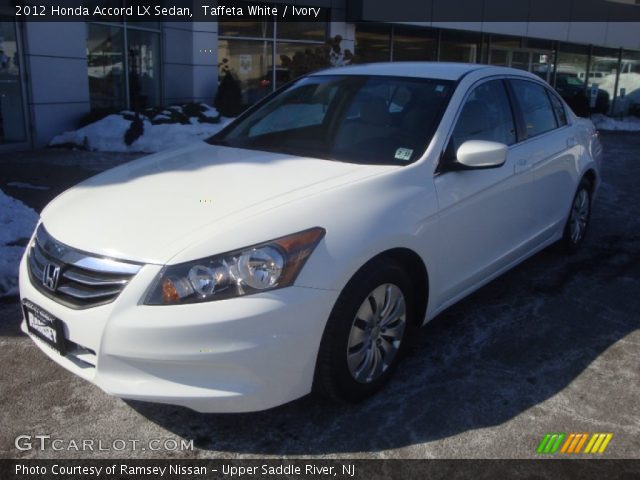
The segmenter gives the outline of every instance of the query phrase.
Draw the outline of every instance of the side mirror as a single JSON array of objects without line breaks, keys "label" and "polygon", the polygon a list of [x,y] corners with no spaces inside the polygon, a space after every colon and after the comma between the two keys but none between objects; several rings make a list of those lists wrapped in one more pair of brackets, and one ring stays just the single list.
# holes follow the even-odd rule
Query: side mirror
[{"label": "side mirror", "polygon": [[508,148],[506,144],[496,142],[480,140],[470,140],[463,143],[458,149],[456,153],[456,161],[463,170],[468,169],[482,169],[497,168],[501,166],[505,163]]}]

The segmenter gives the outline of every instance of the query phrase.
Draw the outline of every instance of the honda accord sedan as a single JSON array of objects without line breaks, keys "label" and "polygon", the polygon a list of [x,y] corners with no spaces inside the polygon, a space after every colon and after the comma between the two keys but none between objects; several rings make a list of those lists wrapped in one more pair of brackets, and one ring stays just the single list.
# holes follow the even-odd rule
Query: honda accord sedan
[{"label": "honda accord sedan", "polygon": [[465,296],[547,246],[561,242],[570,252],[582,245],[590,220],[592,203],[600,183],[601,146],[592,122],[577,117],[548,85],[534,75],[512,69],[479,65],[436,63],[396,63],[345,67],[315,73],[294,81],[255,105],[207,141],[155,154],[107,171],[66,191],[45,208],[20,266],[20,289],[24,315],[23,330],[52,360],[111,394],[124,398],[180,405],[204,412],[236,412],[268,409],[315,391],[342,401],[360,401],[377,391],[393,376],[416,329]]}]

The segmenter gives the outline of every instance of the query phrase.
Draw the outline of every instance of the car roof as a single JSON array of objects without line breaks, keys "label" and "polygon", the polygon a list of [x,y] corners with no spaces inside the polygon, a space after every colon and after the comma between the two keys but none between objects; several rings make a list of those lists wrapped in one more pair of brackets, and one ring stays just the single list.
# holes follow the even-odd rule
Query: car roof
[{"label": "car roof", "polygon": [[524,71],[510,68],[479,64],[438,62],[387,62],[383,63],[360,64],[329,69],[316,72],[310,75],[377,75],[407,77],[426,78],[457,81],[470,72],[481,71],[487,75],[514,75],[541,80],[536,76]]}]

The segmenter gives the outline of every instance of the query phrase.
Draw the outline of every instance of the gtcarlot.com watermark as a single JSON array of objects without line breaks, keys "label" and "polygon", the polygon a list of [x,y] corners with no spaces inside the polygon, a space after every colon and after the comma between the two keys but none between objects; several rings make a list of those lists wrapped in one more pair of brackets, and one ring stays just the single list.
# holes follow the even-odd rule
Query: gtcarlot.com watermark
[{"label": "gtcarlot.com watermark", "polygon": [[20,451],[64,451],[89,452],[93,451],[97,452],[122,451],[193,451],[194,445],[192,440],[168,438],[162,438],[146,440],[132,439],[114,439],[110,440],[96,439],[67,439],[55,437],[51,435],[32,435],[24,434],[16,437],[14,443],[16,449]]}]

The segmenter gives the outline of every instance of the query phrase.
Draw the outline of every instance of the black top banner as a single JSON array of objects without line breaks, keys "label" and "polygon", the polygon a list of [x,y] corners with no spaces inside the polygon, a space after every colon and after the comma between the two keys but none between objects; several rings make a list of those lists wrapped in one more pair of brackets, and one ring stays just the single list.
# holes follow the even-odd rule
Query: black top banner
[{"label": "black top banner", "polygon": [[330,20],[330,9],[324,0],[320,0],[319,5],[295,5],[291,3],[278,3],[266,0],[247,1],[225,0],[195,0],[191,1],[177,0],[95,0],[91,1],[73,0],[44,1],[28,0],[26,1],[12,1],[12,5],[3,7],[8,12],[13,10],[16,21],[27,22],[41,21],[52,22],[88,21],[93,22],[157,22],[213,22],[279,21],[290,22],[325,22]]},{"label": "black top banner", "polygon": [[271,1],[267,0],[240,1],[232,0],[93,0],[89,1],[77,0],[0,0],[0,13],[12,14],[17,21],[27,22],[38,21],[68,21],[119,22],[123,20],[134,22],[209,22],[260,21],[299,22],[336,21],[361,22],[640,22],[640,5],[627,4],[609,0],[372,0],[322,0],[301,2],[288,0]]}]

